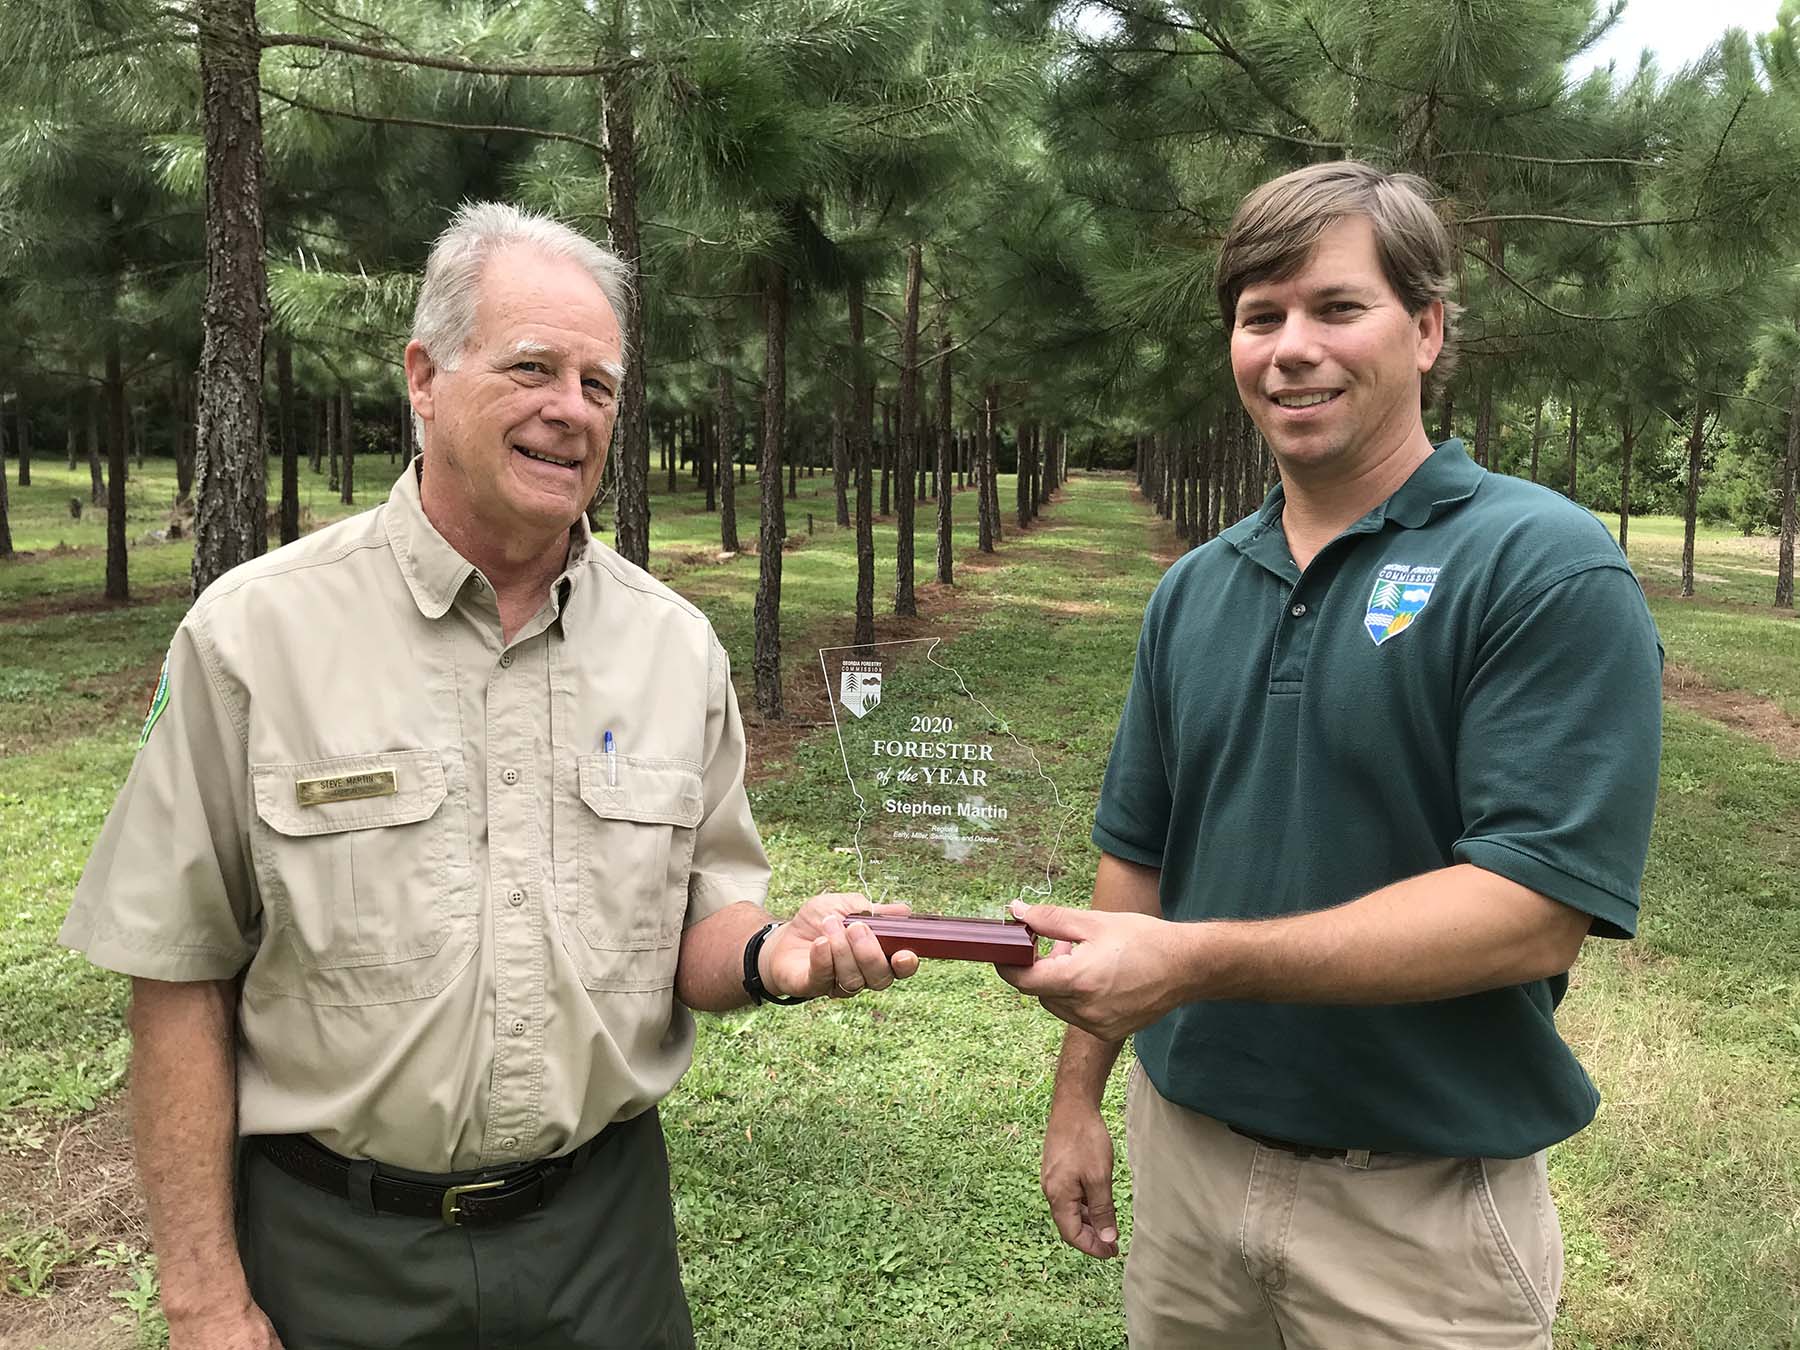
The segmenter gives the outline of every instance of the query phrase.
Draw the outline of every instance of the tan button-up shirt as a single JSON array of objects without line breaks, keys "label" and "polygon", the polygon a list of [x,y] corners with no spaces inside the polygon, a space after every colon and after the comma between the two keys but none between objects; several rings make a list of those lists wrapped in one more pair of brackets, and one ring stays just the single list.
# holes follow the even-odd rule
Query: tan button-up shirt
[{"label": "tan button-up shirt", "polygon": [[385,504],[232,571],[203,594],[176,632],[148,733],[85,870],[61,938],[110,970],[173,982],[244,977],[239,1028],[240,1129],[244,1134],[308,1132],[338,1152],[436,1172],[559,1154],[661,1099],[690,1064],[694,1022],[672,993],[682,929],[737,901],[762,902],[769,876],[743,787],[745,741],[725,654],[702,613],[577,527],[567,567],[543,609],[507,644],[492,589],[425,519],[415,473],[405,472]]}]

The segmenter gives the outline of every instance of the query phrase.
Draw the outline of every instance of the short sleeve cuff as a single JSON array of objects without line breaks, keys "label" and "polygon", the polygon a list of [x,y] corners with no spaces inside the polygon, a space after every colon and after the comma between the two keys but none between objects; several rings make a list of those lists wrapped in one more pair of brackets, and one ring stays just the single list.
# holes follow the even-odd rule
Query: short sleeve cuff
[{"label": "short sleeve cuff", "polygon": [[1596,920],[1590,932],[1596,937],[1625,938],[1635,937],[1638,912],[1636,904],[1584,879],[1578,878],[1504,842],[1480,838],[1459,841],[1452,852],[1456,860],[1488,870],[1588,915]]},{"label": "short sleeve cuff", "polygon": [[747,903],[766,908],[768,880],[756,881],[734,877],[695,873],[690,876],[688,905],[683,925],[685,929],[735,904]]},{"label": "short sleeve cuff", "polygon": [[1163,863],[1163,850],[1149,848],[1115,834],[1097,821],[1091,833],[1091,840],[1101,851],[1126,861],[1161,870]]},{"label": "short sleeve cuff", "polygon": [[97,932],[67,922],[59,936],[60,944],[83,953],[94,966],[128,976],[177,983],[234,979],[248,965],[253,953],[206,947],[165,945],[152,939],[136,939],[116,930]]}]

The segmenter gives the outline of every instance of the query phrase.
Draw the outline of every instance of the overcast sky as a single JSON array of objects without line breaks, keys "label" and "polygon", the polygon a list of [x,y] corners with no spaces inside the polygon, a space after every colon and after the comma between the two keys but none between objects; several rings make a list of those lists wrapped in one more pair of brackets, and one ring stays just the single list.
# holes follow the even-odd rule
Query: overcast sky
[{"label": "overcast sky", "polygon": [[1752,35],[1773,30],[1781,0],[1629,0],[1625,15],[1601,44],[1569,66],[1572,74],[1578,78],[1589,70],[1613,61],[1622,75],[1635,68],[1640,50],[1647,48],[1655,53],[1659,67],[1666,76],[1696,57],[1731,27],[1743,28]]}]

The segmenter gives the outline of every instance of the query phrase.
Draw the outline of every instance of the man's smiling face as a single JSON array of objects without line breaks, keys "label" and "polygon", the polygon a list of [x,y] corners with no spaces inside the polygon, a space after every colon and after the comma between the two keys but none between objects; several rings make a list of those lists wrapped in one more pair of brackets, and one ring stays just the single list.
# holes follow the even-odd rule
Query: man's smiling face
[{"label": "man's smiling face", "polygon": [[473,328],[454,368],[432,364],[415,342],[407,351],[415,405],[427,427],[425,461],[433,498],[463,524],[506,548],[543,542],[568,530],[595,494],[609,447],[623,372],[621,335],[617,317],[598,284],[580,265],[519,245],[496,253],[483,268]]},{"label": "man's smiling face", "polygon": [[1410,315],[1383,274],[1370,220],[1351,216],[1325,229],[1303,269],[1289,279],[1252,284],[1239,296],[1230,345],[1233,374],[1243,403],[1281,463],[1300,470],[1342,461],[1354,466],[1385,455],[1404,443],[1420,422],[1421,379],[1436,359],[1443,342],[1443,305],[1435,301]]}]

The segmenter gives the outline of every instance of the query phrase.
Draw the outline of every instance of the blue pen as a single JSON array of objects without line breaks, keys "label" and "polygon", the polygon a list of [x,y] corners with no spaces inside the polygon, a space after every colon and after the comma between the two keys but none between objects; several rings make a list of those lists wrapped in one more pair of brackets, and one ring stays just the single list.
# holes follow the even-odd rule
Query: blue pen
[{"label": "blue pen", "polygon": [[608,762],[609,786],[617,787],[617,766],[615,744],[613,733],[610,729],[603,733],[603,750]]}]

